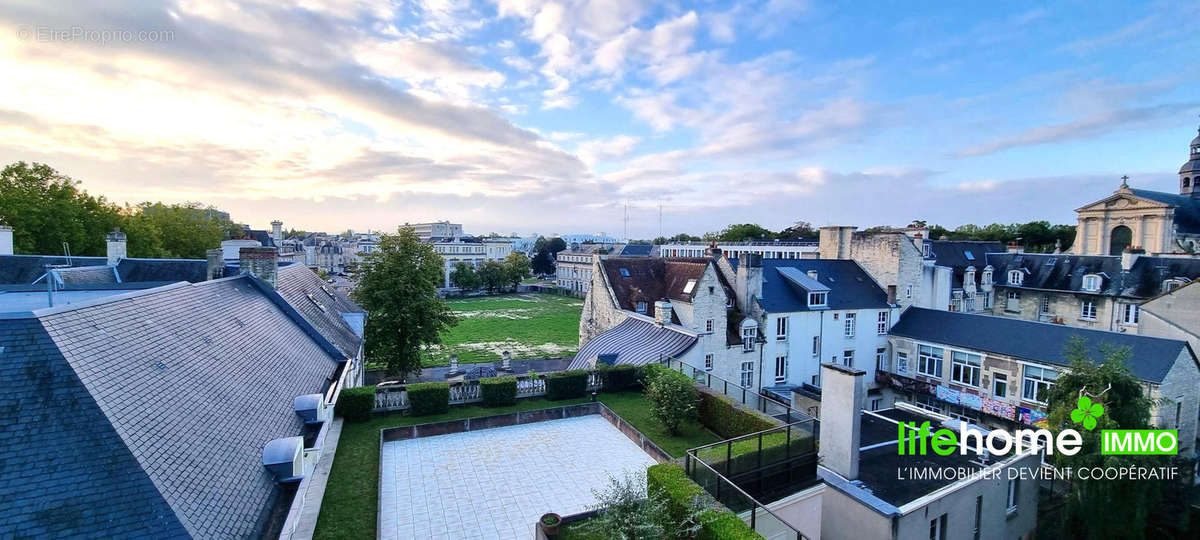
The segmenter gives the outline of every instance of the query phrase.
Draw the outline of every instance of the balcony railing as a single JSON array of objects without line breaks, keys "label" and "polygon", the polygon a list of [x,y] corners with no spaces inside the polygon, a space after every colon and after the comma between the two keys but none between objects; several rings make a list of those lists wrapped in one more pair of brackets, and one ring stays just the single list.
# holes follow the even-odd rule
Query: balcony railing
[{"label": "balcony railing", "polygon": [[667,366],[690,377],[698,384],[718,392],[735,401],[773,417],[787,424],[812,419],[812,417],[780,401],[714,375],[710,372],[685,363],[675,358],[667,358],[662,362]]},{"label": "balcony railing", "polygon": [[808,540],[806,536],[753,497],[699,459],[695,459],[689,454],[687,464],[688,474],[692,479],[723,505],[731,510],[749,524],[751,528],[765,538],[782,538],[800,540]]},{"label": "balcony railing", "polygon": [[[771,502],[801,490],[816,483],[818,421],[812,418],[805,420],[688,450],[687,457],[687,469],[690,475],[695,471],[711,470],[743,491],[762,501]],[[715,484],[713,496],[720,500],[722,484]],[[696,469],[697,462],[704,465],[703,469]]]},{"label": "balcony railing", "polygon": [[[385,383],[376,387],[375,402],[375,411],[379,412],[390,411],[400,411],[408,409],[410,405],[407,393],[407,384],[391,384]],[[450,388],[449,404],[454,405],[482,402],[480,380],[474,379],[461,381],[451,382]],[[517,380],[517,399],[543,396],[546,392],[546,383],[542,375],[518,375]],[[591,371],[588,375],[587,387],[589,391],[599,389],[602,385],[602,378],[599,372]]]}]

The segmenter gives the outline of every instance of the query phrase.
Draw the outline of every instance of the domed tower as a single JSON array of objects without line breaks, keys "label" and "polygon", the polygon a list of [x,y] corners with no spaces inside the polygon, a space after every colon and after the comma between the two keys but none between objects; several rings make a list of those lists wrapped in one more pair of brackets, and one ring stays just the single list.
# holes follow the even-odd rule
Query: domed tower
[{"label": "domed tower", "polygon": [[1189,159],[1179,170],[1180,182],[1180,194],[1196,198],[1200,198],[1200,189],[1197,185],[1200,181],[1200,134],[1190,142]]}]

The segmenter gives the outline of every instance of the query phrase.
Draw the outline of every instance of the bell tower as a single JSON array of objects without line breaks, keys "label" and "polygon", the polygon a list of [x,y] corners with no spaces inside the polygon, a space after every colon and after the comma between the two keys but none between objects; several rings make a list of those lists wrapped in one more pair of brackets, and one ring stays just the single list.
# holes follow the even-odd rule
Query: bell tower
[{"label": "bell tower", "polygon": [[1189,146],[1189,160],[1179,169],[1180,194],[1186,196],[1200,199],[1200,189],[1197,185],[1200,180],[1200,133],[1191,142]]}]

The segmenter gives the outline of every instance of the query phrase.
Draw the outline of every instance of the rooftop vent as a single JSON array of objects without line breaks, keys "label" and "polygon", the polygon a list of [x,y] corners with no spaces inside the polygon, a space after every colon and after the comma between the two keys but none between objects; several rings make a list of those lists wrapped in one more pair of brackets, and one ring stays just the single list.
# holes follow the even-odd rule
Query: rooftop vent
[{"label": "rooftop vent", "polygon": [[297,415],[307,424],[314,424],[323,422],[329,419],[329,410],[321,394],[308,394],[299,396],[294,399],[294,409]]},{"label": "rooftop vent", "polygon": [[294,482],[303,478],[304,472],[304,460],[303,453],[304,441],[303,437],[297,436],[271,440],[264,447],[262,457],[262,465],[274,475],[278,482]]}]

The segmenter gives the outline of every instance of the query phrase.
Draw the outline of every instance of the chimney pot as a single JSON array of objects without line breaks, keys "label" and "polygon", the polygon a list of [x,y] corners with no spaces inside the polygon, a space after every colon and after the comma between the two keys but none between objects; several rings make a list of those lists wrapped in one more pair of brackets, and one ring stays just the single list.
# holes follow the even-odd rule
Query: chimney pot
[{"label": "chimney pot", "polygon": [[866,392],[864,377],[865,371],[826,362],[821,368],[822,395],[820,440],[819,445],[821,459],[825,466],[848,480],[852,481],[858,478],[861,431],[860,417]]},{"label": "chimney pot", "polygon": [[1008,243],[1007,250],[1008,253],[1013,254],[1023,253],[1023,247],[1016,242],[1013,241]]},{"label": "chimney pot", "polygon": [[276,280],[278,268],[278,254],[276,249],[272,247],[242,247],[239,251],[239,273],[251,275],[269,284],[272,288],[276,288]]},{"label": "chimney pot", "polygon": [[114,230],[106,235],[106,244],[107,264],[114,265],[118,264],[120,260],[126,257],[127,249],[127,239],[125,233],[121,232],[119,228],[114,228]]},{"label": "chimney pot", "polygon": [[224,273],[223,249],[217,248],[206,250],[206,261],[207,265],[206,278],[208,280],[216,279],[222,277]]},{"label": "chimney pot", "polygon": [[10,255],[14,254],[13,230],[12,227],[5,225],[0,225],[0,255]]},{"label": "chimney pot", "polygon": [[672,312],[673,308],[671,302],[664,300],[659,300],[654,303],[655,315],[655,323],[659,326],[670,324],[672,319]]}]

